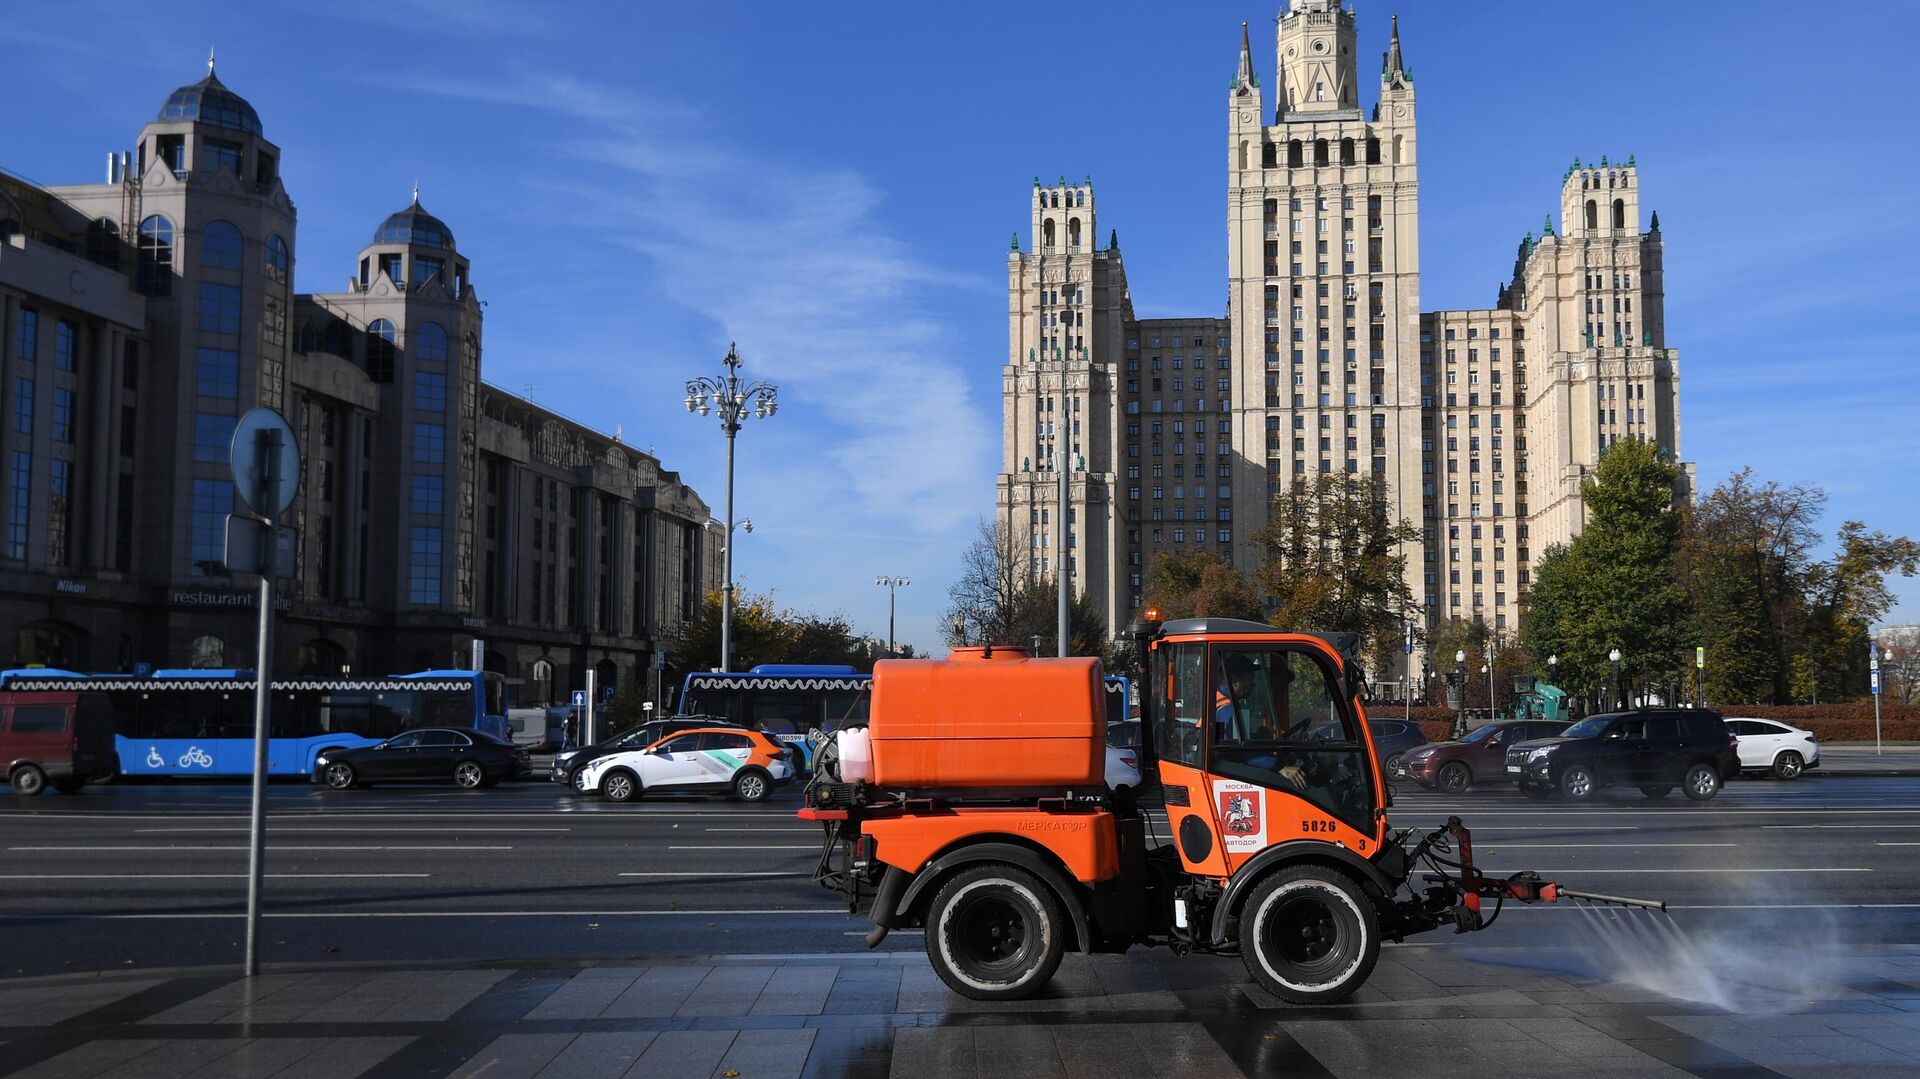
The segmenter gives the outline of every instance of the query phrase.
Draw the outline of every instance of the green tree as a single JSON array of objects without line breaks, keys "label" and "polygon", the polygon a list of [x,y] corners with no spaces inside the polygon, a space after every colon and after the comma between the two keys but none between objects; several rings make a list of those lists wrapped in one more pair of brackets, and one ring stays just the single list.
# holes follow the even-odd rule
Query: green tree
[{"label": "green tree", "polygon": [[1610,649],[1622,650],[1621,679],[1627,688],[1656,680],[1674,683],[1691,651],[1687,646],[1687,603],[1675,574],[1681,521],[1674,504],[1680,471],[1651,442],[1633,439],[1611,445],[1592,476],[1582,483],[1581,491],[1588,515],[1586,527],[1574,543],[1580,575],[1581,619],[1572,629],[1569,654],[1580,670],[1606,669]]},{"label": "green tree", "polygon": [[1817,567],[1809,599],[1807,649],[1820,697],[1830,701],[1849,700],[1869,692],[1868,642],[1871,626],[1892,607],[1894,601],[1885,579],[1894,572],[1909,577],[1920,571],[1920,544],[1911,539],[1867,531],[1865,524],[1850,520],[1842,525],[1837,537],[1838,550],[1833,558]]},{"label": "green tree", "polygon": [[1385,484],[1355,475],[1323,473],[1308,481],[1297,482],[1274,499],[1267,523],[1249,538],[1261,561],[1252,583],[1275,604],[1270,622],[1288,630],[1358,632],[1374,665],[1383,667],[1400,644],[1405,613],[1415,608],[1413,596],[1405,578],[1404,546],[1420,540],[1420,532],[1410,522],[1392,520]]},{"label": "green tree", "polygon": [[1263,605],[1244,575],[1227,560],[1208,550],[1200,549],[1190,551],[1175,549],[1155,555],[1144,591],[1145,602],[1159,607],[1166,618],[1209,617],[1233,618],[1260,621],[1266,617]]},{"label": "green tree", "polygon": [[[771,593],[737,592],[731,627],[734,670],[746,670],[758,664],[783,663],[849,664],[869,670],[874,657],[863,639],[856,635],[846,617],[780,609]],[[692,623],[669,651],[669,667],[677,672],[709,670],[718,665],[720,650],[720,593],[708,593]]]}]

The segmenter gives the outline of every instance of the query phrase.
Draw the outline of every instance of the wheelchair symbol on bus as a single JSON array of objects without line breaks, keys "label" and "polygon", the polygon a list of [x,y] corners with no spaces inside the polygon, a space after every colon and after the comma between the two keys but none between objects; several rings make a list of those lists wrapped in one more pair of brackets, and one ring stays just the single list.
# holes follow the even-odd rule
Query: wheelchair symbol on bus
[{"label": "wheelchair symbol on bus", "polygon": [[188,751],[179,758],[178,765],[183,768],[192,767],[211,768],[212,758],[197,746],[189,746]]},{"label": "wheelchair symbol on bus", "polygon": [[165,759],[159,754],[156,746],[150,746],[145,762],[148,767],[154,769],[165,768]]}]

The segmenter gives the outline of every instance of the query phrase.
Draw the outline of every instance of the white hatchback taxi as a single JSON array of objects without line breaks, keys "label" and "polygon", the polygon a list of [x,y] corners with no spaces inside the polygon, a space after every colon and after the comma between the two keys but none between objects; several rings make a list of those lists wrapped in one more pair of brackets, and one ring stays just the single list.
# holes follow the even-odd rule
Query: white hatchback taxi
[{"label": "white hatchback taxi", "polygon": [[726,793],[745,801],[758,802],[795,777],[786,746],[764,732],[737,728],[701,728],[677,733],[643,749],[618,752],[594,759],[581,768],[576,790],[599,793],[610,801],[625,802],[649,793],[700,792]]},{"label": "white hatchback taxi", "polygon": [[1725,723],[1736,739],[1740,766],[1743,771],[1768,772],[1782,780],[1796,779],[1808,768],[1817,766],[1819,762],[1819,746],[1816,736],[1810,731],[1767,719],[1726,717]]}]

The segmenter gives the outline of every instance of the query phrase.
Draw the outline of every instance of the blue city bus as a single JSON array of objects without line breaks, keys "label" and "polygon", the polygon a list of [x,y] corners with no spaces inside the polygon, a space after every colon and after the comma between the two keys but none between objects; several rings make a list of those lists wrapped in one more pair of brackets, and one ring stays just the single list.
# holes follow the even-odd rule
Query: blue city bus
[{"label": "blue city bus", "polygon": [[[0,671],[0,702],[11,692],[84,692],[104,695],[112,712],[121,774],[129,776],[241,776],[251,774],[253,754],[253,698],[257,682],[253,671],[200,669],[158,670],[146,675],[92,674],[33,668]],[[504,677],[491,671],[435,670],[375,679],[300,677],[277,679],[272,684],[268,767],[271,776],[311,775],[315,757],[325,749],[369,746],[410,728],[455,726],[506,737]]]},{"label": "blue city bus", "polygon": [[811,766],[811,749],[806,737],[815,730],[831,732],[853,723],[866,723],[870,711],[872,677],[849,666],[769,664],[756,666],[745,672],[694,672],[687,675],[681,691],[680,714],[713,716],[763,731],[801,750],[804,765]]}]

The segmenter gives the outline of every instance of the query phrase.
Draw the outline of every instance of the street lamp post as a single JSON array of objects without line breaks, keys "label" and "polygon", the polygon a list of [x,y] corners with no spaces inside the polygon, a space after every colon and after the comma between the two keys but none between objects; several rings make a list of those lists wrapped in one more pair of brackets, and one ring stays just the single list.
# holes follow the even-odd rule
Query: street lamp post
[{"label": "street lamp post", "polygon": [[1610,650],[1609,655],[1611,670],[1613,701],[1614,710],[1620,710],[1623,706],[1620,682],[1620,664],[1622,657],[1622,651],[1617,647]]},{"label": "street lamp post", "polygon": [[720,378],[705,377],[687,380],[686,410],[705,417],[718,408],[727,442],[727,461],[725,507],[726,542],[724,552],[720,669],[727,670],[731,665],[731,618],[734,596],[732,569],[733,560],[735,441],[742,424],[749,414],[762,419],[772,417],[777,411],[777,386],[763,381],[745,382],[740,376],[741,359],[732,343],[724,359],[726,374]]},{"label": "street lamp post", "polygon": [[1491,654],[1487,663],[1483,664],[1483,672],[1487,677],[1489,689],[1489,696],[1488,717],[1490,723],[1495,719],[1494,679],[1492,659]]},{"label": "street lamp post", "polygon": [[895,592],[897,588],[910,585],[910,579],[902,576],[881,576],[876,578],[875,584],[889,589],[889,612],[887,657],[891,659],[895,650]]},{"label": "street lamp post", "polygon": [[1455,726],[1455,739],[1462,738],[1466,732],[1466,669],[1465,665],[1466,655],[1465,650],[1458,650],[1455,655],[1457,680],[1460,696],[1460,703]]},{"label": "street lamp post", "polygon": [[[1874,702],[1876,741],[1876,755],[1881,755],[1883,751],[1881,731],[1881,698],[1882,692],[1881,669],[1881,651],[1876,642],[1869,640],[1871,688]],[[1885,659],[1890,663],[1893,658],[1890,649],[1885,652]]]},{"label": "street lamp post", "polygon": [[[1556,670],[1558,658],[1556,654],[1550,654],[1547,660],[1549,671],[1549,675],[1548,684],[1557,686]],[[1566,701],[1563,696],[1560,701]],[[1544,695],[1540,699],[1544,701]]]}]

